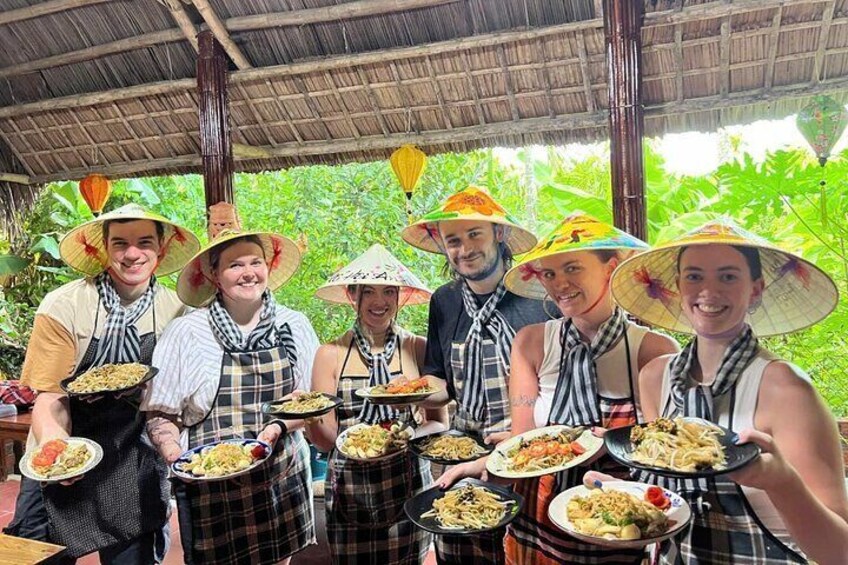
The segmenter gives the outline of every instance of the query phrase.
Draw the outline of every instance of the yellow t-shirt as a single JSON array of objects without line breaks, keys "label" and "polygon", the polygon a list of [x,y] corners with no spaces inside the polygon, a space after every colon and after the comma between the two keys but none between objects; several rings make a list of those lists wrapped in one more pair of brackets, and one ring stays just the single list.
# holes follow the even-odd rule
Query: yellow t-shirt
[{"label": "yellow t-shirt", "polygon": [[[93,337],[99,336],[102,332],[108,313],[100,303],[98,312],[99,297],[94,279],[86,278],[70,282],[51,292],[42,301],[36,313],[33,329],[26,353],[21,379],[24,384],[40,392],[62,392],[59,383],[75,372]],[[136,323],[140,336],[153,332],[158,337],[171,320],[183,314],[186,308],[180,301],[174,291],[159,285],[154,298],[154,305],[143,314]],[[153,328],[153,311],[155,307],[157,327]]]}]

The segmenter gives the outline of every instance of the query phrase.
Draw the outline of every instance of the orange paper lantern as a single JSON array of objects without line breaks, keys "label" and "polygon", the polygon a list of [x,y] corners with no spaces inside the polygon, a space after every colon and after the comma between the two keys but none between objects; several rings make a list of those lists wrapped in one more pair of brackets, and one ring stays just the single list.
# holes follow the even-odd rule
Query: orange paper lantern
[{"label": "orange paper lantern", "polygon": [[80,191],[85,201],[94,215],[97,216],[101,213],[111,193],[111,183],[108,178],[100,174],[90,174],[80,181]]}]

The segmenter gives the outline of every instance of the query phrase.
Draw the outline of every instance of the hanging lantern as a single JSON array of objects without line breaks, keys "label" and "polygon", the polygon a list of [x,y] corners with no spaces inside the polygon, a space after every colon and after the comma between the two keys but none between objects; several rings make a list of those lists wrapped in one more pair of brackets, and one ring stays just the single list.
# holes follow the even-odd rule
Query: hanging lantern
[{"label": "hanging lantern", "polygon": [[80,181],[80,191],[85,201],[94,215],[97,216],[101,213],[111,193],[111,183],[107,177],[99,174],[90,174]]},{"label": "hanging lantern", "polygon": [[390,160],[391,166],[403,189],[407,199],[407,213],[411,218],[411,199],[416,186],[424,170],[426,162],[426,154],[413,145],[409,144],[405,144],[392,153]]},{"label": "hanging lantern", "polygon": [[[843,105],[828,96],[820,95],[814,97],[811,103],[800,111],[796,120],[796,125],[808,143],[814,150],[821,166],[824,167],[832,149],[848,125],[848,113]],[[820,183],[820,212],[823,225],[827,228],[826,183],[823,177]]]}]

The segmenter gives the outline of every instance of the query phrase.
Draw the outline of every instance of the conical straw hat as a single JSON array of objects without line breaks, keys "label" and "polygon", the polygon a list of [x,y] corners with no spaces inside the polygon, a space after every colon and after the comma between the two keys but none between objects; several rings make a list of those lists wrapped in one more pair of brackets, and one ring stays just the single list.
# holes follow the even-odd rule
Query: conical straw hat
[{"label": "conical straw hat", "polygon": [[60,255],[67,264],[76,270],[88,276],[96,276],[105,270],[108,265],[108,257],[106,245],[103,239],[103,223],[112,220],[150,220],[158,222],[164,226],[163,251],[155,273],[159,275],[166,275],[179,270],[200,247],[199,239],[190,231],[172,222],[163,216],[150,211],[137,204],[128,204],[109,212],[76,227],[64,236],[59,245]]},{"label": "conical straw hat", "polygon": [[790,333],[810,326],[826,317],[835,307],[838,301],[838,291],[832,279],[816,266],[797,255],[782,250],[762,238],[743,229],[727,218],[710,222],[675,239],[628,259],[617,268],[612,278],[612,291],[614,298],[626,311],[649,324],[677,332],[694,333],[682,311],[677,286],[677,272],[678,256],[685,247],[700,245],[731,245],[756,248],[759,252],[765,286],[761,304],[747,320],[757,336],[763,337]]},{"label": "conical straw hat", "polygon": [[386,248],[379,244],[375,244],[349,264],[331,276],[327,282],[316,291],[317,297],[329,302],[341,304],[351,304],[346,290],[349,285],[378,285],[399,287],[399,305],[409,305],[424,304],[428,302],[432,293],[411,271],[391,254]]},{"label": "conical straw hat", "polygon": [[515,220],[482,188],[474,186],[469,187],[451,196],[435,210],[425,215],[421,219],[406,227],[401,234],[406,242],[422,250],[434,253],[443,253],[443,247],[438,229],[438,222],[457,220],[480,220],[505,226],[505,242],[514,255],[521,254],[532,248],[536,242],[536,237],[530,232],[519,226]]},{"label": "conical straw hat", "polygon": [[209,255],[211,250],[229,241],[252,236],[260,239],[269,271],[267,285],[269,290],[274,291],[284,284],[297,270],[301,261],[301,254],[295,243],[287,237],[269,232],[225,230],[205,246],[189,261],[180,274],[177,283],[177,293],[182,302],[190,306],[199,308],[208,305],[217,293]]},{"label": "conical straw hat", "polygon": [[543,299],[547,296],[545,289],[539,280],[540,260],[546,257],[566,254],[577,251],[613,250],[625,252],[639,252],[650,248],[647,244],[625,232],[583,213],[575,213],[565,218],[552,232],[525,255],[522,260],[508,271],[505,277],[505,284],[508,290],[521,296],[534,299]]}]

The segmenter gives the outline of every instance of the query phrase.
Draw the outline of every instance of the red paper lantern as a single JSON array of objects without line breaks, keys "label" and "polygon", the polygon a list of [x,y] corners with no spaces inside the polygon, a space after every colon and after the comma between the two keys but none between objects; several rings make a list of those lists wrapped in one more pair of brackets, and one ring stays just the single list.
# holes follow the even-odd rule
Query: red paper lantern
[{"label": "red paper lantern", "polygon": [[111,193],[111,183],[108,178],[100,174],[90,174],[80,181],[80,191],[85,201],[94,215],[97,216],[101,213]]}]

